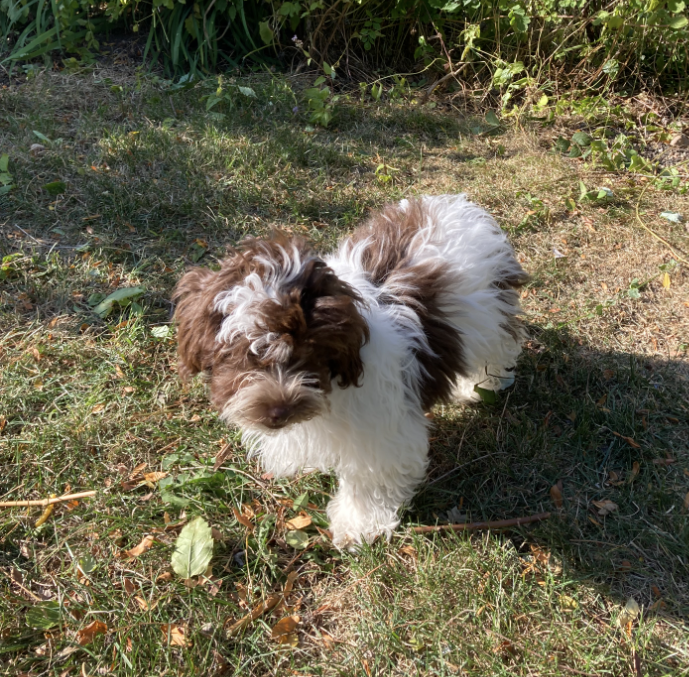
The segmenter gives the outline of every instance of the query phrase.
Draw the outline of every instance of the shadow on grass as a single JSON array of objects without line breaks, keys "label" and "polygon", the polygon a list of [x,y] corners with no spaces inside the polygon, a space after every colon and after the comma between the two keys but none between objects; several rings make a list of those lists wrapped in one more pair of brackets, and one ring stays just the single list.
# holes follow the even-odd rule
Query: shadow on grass
[{"label": "shadow on grass", "polygon": [[[494,405],[478,405],[459,410],[438,412],[428,483],[418,492],[411,510],[412,520],[429,524],[448,519],[448,509],[453,522],[503,519],[552,510],[552,518],[512,538],[520,551],[527,552],[535,543],[560,556],[569,576],[599,582],[622,601],[632,596],[645,608],[685,619],[689,616],[689,524],[685,497],[689,489],[689,420],[686,395],[689,390],[689,370],[685,362],[621,353],[602,353],[565,331],[531,326],[531,338],[519,365],[516,386]],[[549,490],[561,482],[562,507],[555,506]],[[593,501],[613,501],[614,509],[605,516]]]}]

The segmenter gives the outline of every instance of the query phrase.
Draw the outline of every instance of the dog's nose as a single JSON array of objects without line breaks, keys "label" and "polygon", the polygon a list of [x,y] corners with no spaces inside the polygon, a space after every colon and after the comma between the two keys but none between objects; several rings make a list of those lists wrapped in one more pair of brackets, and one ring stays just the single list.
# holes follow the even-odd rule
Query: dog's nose
[{"label": "dog's nose", "polygon": [[275,427],[279,427],[287,422],[290,412],[290,408],[285,405],[277,405],[270,407],[267,411],[267,419],[270,426]]}]

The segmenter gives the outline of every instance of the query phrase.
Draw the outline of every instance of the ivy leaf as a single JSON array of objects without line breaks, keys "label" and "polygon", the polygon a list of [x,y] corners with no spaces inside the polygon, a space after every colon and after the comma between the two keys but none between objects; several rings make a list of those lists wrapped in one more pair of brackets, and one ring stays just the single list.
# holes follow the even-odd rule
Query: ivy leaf
[{"label": "ivy leaf", "polygon": [[668,25],[675,30],[680,30],[686,27],[689,23],[689,19],[684,15],[679,15],[671,20]]},{"label": "ivy leaf", "polygon": [[240,93],[247,97],[251,97],[256,98],[256,94],[254,90],[252,88],[243,86],[239,86],[238,89]]},{"label": "ivy leaf", "polygon": [[202,517],[197,517],[183,528],[175,544],[175,551],[172,556],[171,565],[176,574],[185,579],[188,579],[205,572],[213,554],[213,545],[212,530]]}]

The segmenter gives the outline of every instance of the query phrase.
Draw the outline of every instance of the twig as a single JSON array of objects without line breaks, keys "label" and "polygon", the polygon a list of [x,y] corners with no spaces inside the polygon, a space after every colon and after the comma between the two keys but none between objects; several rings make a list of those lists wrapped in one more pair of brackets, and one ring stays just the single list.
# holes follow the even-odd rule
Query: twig
[{"label": "twig", "polygon": [[485,530],[504,529],[514,527],[547,519],[551,516],[550,511],[529,516],[493,521],[442,525],[432,526],[421,526],[412,528],[412,533],[428,533],[446,531],[470,531]]},{"label": "twig", "polygon": [[78,493],[65,495],[58,497],[35,500],[12,501],[0,502],[0,508],[13,507],[43,507],[57,503],[91,497],[96,495],[96,491],[87,491]]}]

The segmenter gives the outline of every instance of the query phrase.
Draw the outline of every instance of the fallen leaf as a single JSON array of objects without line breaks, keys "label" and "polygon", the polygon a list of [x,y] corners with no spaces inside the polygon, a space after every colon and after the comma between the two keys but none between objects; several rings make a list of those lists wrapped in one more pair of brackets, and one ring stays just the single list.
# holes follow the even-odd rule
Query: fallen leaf
[{"label": "fallen leaf", "polygon": [[135,558],[146,552],[150,550],[155,540],[154,536],[150,535],[146,535],[137,546],[129,550],[125,551],[125,553],[128,557]]},{"label": "fallen leaf", "polygon": [[99,403],[92,408],[91,413],[98,413],[102,412],[105,408],[106,405],[103,403]]},{"label": "fallen leaf", "polygon": [[107,626],[105,623],[96,620],[87,626],[77,632],[77,640],[80,645],[84,646],[92,642],[95,636],[107,633]]},{"label": "fallen leaf", "polygon": [[615,436],[622,439],[626,442],[631,446],[636,449],[641,448],[641,445],[640,445],[630,437],[621,435],[620,433],[613,431],[612,431]]},{"label": "fallen leaf", "polygon": [[298,635],[295,633],[288,633],[290,634],[281,635],[277,640],[279,644],[286,646],[290,646],[294,648],[298,647],[299,643],[298,639]]},{"label": "fallen leaf", "polygon": [[550,497],[552,501],[556,508],[561,508],[563,505],[563,499],[561,487],[561,481],[551,487],[550,492]]},{"label": "fallen leaf", "polygon": [[670,288],[671,284],[671,280],[669,274],[665,272],[662,277],[662,284],[663,288],[668,289]]},{"label": "fallen leaf", "polygon": [[564,610],[573,610],[577,609],[579,605],[577,601],[573,598],[564,594],[559,597],[560,605]]},{"label": "fallen leaf", "polygon": [[149,611],[150,608],[148,603],[140,596],[135,596],[134,599],[137,604],[142,611]]},{"label": "fallen leaf", "polygon": [[601,501],[592,501],[592,503],[598,510],[598,515],[605,516],[617,510],[618,505],[608,499]]},{"label": "fallen leaf", "polygon": [[153,483],[157,482],[162,479],[169,474],[165,472],[152,472],[144,474],[144,480],[147,482]]},{"label": "fallen leaf", "polygon": [[312,519],[307,513],[302,513],[285,522],[286,527],[291,530],[298,530],[303,529],[307,527],[312,523]]},{"label": "fallen leaf", "polygon": [[412,545],[406,545],[401,547],[398,551],[398,553],[403,554],[409,557],[414,560],[418,559],[417,558],[417,551]]},{"label": "fallen leaf", "polygon": [[271,636],[273,639],[277,639],[282,636],[292,633],[299,623],[300,621],[300,617],[296,615],[288,616],[283,618],[274,625],[271,631]]},{"label": "fallen leaf", "polygon": [[632,483],[637,476],[639,475],[640,469],[640,464],[638,461],[634,461],[632,467],[632,471],[631,469],[630,475],[628,479],[628,483]]},{"label": "fallen leaf", "polygon": [[210,526],[201,517],[197,517],[183,528],[175,543],[175,550],[172,556],[171,564],[175,573],[184,579],[189,579],[200,574],[205,571],[213,555],[213,540]]},{"label": "fallen leaf", "polygon": [[684,508],[687,510],[689,510],[689,493],[688,491],[686,495],[685,494],[683,505],[684,503]]},{"label": "fallen leaf", "polygon": [[603,371],[603,377],[606,381],[611,380],[614,376],[614,371],[611,369],[607,369]]},{"label": "fallen leaf", "polygon": [[675,459],[668,457],[665,458],[653,459],[653,464],[663,466],[667,466],[672,464],[676,462]]},{"label": "fallen leaf", "polygon": [[125,578],[124,580],[123,578],[123,587],[127,594],[131,595],[136,591],[136,587],[132,582],[130,579]]},{"label": "fallen leaf", "polygon": [[173,572],[167,571],[162,573],[156,578],[156,582],[164,582],[172,580],[173,576]]},{"label": "fallen leaf", "polygon": [[287,532],[285,538],[287,544],[296,549],[301,549],[306,548],[309,542],[309,537],[307,533],[303,531],[299,530],[293,530]]},{"label": "fallen leaf", "polygon": [[139,474],[146,468],[148,464],[145,462],[143,462],[139,464],[130,472],[130,477],[134,478],[133,477]]},{"label": "fallen leaf", "polygon": [[181,625],[163,624],[161,629],[170,646],[190,647],[190,643],[186,635],[186,629]]},{"label": "fallen leaf", "polygon": [[238,521],[241,524],[247,528],[251,531],[253,531],[255,527],[254,524],[234,507],[232,509],[235,517]]},{"label": "fallen leaf", "polygon": [[630,597],[618,618],[618,622],[620,626],[624,627],[633,622],[640,612],[640,607],[634,598]]},{"label": "fallen leaf", "polygon": [[1,416],[0,417],[0,432],[1,434],[4,430],[7,424],[7,420],[5,416],[3,415]]}]

